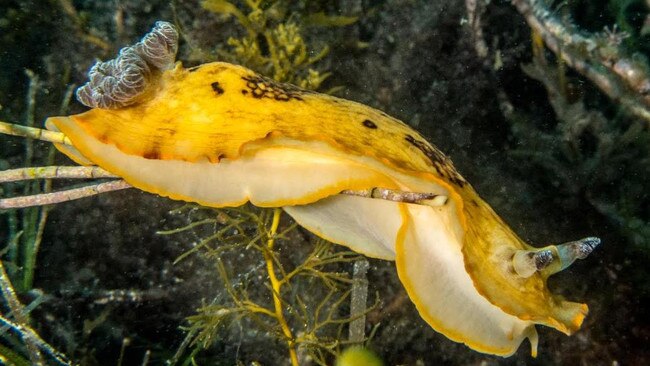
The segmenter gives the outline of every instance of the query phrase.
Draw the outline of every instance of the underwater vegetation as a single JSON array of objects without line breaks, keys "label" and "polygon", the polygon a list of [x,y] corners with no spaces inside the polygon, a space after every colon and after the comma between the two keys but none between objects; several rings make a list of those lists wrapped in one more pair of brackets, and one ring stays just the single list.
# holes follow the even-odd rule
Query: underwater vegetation
[{"label": "underwater vegetation", "polygon": [[[369,281],[352,281],[352,267],[346,259],[317,269],[338,278],[334,283],[329,283],[320,276],[289,276],[297,282],[277,288],[283,277],[307,263],[313,263],[312,253],[317,253],[318,258],[337,258],[340,253],[351,262],[362,266],[363,261],[357,256],[315,239],[303,230],[295,227],[287,217],[277,221],[278,227],[273,230],[276,213],[272,210],[260,210],[247,206],[241,211],[215,210],[198,207],[173,208],[177,205],[137,193],[123,191],[92,199],[87,203],[68,203],[54,206],[47,216],[54,224],[65,222],[66,212],[79,221],[74,225],[69,225],[71,230],[54,230],[46,221],[28,220],[22,226],[38,234],[38,222],[42,222],[46,245],[22,244],[20,248],[40,248],[44,260],[35,268],[36,290],[19,290],[20,301],[29,304],[23,312],[32,315],[33,319],[15,318],[15,325],[31,323],[43,337],[83,364],[102,364],[145,363],[174,359],[179,351],[187,352],[175,358],[184,362],[209,362],[214,355],[227,354],[230,360],[256,360],[268,365],[293,358],[292,347],[297,359],[302,361],[330,363],[350,339],[364,340],[372,335],[369,343],[389,364],[414,362],[427,363],[435,359],[454,359],[456,363],[484,360],[497,362],[488,357],[470,353],[463,347],[457,347],[431,331],[425,326],[412,326],[421,323],[414,310],[409,311],[408,299],[401,290],[392,269],[379,261],[370,260]],[[507,48],[508,43],[496,43],[497,33],[491,27],[495,25],[493,16],[504,10],[504,4],[488,6],[488,13],[483,13],[483,27],[490,42],[486,59],[475,55],[479,65],[485,60],[501,60],[505,66],[533,63],[523,68],[529,76],[541,82],[548,94],[540,92],[539,100],[551,102],[542,117],[557,116],[558,131],[553,129],[555,123],[552,118],[538,118],[514,96],[512,86],[497,84],[493,96],[499,96],[500,107],[512,106],[512,110],[503,107],[503,121],[508,123],[508,140],[499,156],[506,161],[517,161],[516,166],[525,181],[532,179],[531,185],[538,184],[544,188],[527,192],[523,188],[510,195],[531,204],[521,223],[515,220],[519,232],[526,225],[526,215],[557,213],[558,217],[568,212],[581,212],[575,223],[553,228],[554,233],[533,228],[525,237],[539,236],[538,243],[594,233],[615,238],[621,247],[634,253],[643,253],[647,227],[647,214],[643,208],[643,188],[647,187],[644,172],[647,153],[639,136],[647,135],[647,127],[642,123],[633,123],[629,113],[622,109],[613,114],[617,103],[613,102],[603,109],[601,101],[608,99],[600,94],[599,104],[593,101],[593,89],[585,88],[577,97],[583,97],[580,104],[575,104],[576,95],[565,93],[558,99],[556,92],[566,90],[574,91],[573,82],[581,77],[570,71],[570,65],[555,62],[552,52],[537,47],[536,56],[516,60]],[[259,41],[259,51],[249,52],[260,60],[246,65],[267,76],[274,74],[275,63],[269,60],[268,42],[264,36],[264,27],[277,30],[286,20],[307,19],[315,9],[300,2],[265,2],[214,2],[217,12],[204,10],[206,3],[174,2],[174,12],[166,14],[164,2],[147,2],[154,15],[147,19],[140,13],[136,22],[123,12],[121,38],[126,39],[109,46],[114,50],[136,38],[157,19],[177,19],[187,43],[181,49],[181,59],[192,60],[198,63],[215,59],[222,60],[238,53],[235,42],[226,42],[229,37],[239,41],[248,39],[249,31],[227,5],[234,7],[246,18],[255,12],[255,4],[273,20],[256,29],[257,35],[249,40],[249,45]],[[627,288],[618,286],[610,298],[600,295],[599,285],[593,285],[593,278],[606,278],[605,283],[621,283],[634,269],[643,277],[643,258],[638,257],[631,261],[621,259],[620,254],[612,255],[606,245],[600,260],[592,264],[581,264],[573,273],[581,275],[554,283],[568,298],[586,298],[592,311],[585,326],[578,337],[564,339],[546,331],[542,336],[541,361],[577,360],[580,356],[587,359],[600,352],[612,352],[606,359],[619,359],[623,357],[642,357],[642,353],[628,352],[635,349],[635,340],[643,340],[644,322],[637,322],[630,326],[632,340],[621,353],[622,344],[611,337],[605,337],[598,332],[606,323],[605,309],[622,304],[617,314],[631,314],[627,323],[620,319],[614,326],[614,334],[635,320],[630,301],[643,301],[642,289],[634,282]],[[329,80],[323,79],[318,83],[331,91],[333,85],[340,85],[352,99],[369,100],[375,95],[382,104],[400,94],[394,92],[397,84],[379,88],[373,87],[389,74],[397,80],[408,80],[410,71],[396,55],[395,50],[411,42],[400,36],[408,33],[408,26],[394,32],[392,41],[378,37],[374,44],[383,56],[388,55],[385,63],[374,61],[367,64],[378,76],[364,82],[349,70],[336,69],[339,61],[331,56],[341,57],[334,47],[316,63],[296,63],[297,74],[284,76],[299,84],[309,79],[310,71],[318,73],[317,81],[324,75],[331,75]],[[381,28],[412,11],[413,28],[422,25],[426,6],[416,2],[402,8],[395,2],[390,1],[373,7],[357,4],[346,9],[368,9],[367,19],[359,15],[352,27],[360,32],[351,35],[373,43],[367,34],[381,34]],[[68,61],[72,77],[78,83],[60,92],[61,86],[51,82],[52,78],[46,71],[38,70],[42,87],[36,91],[38,99],[50,100],[35,112],[41,115],[34,118],[36,127],[43,117],[68,113],[65,109],[59,112],[54,106],[60,103],[67,106],[65,90],[71,91],[85,81],[83,74],[94,56],[103,59],[111,58],[114,52],[103,52],[88,52],[88,58],[77,66],[74,58]],[[142,330],[156,325],[153,319],[147,322],[135,321],[132,327],[114,327],[120,314],[131,315],[138,307],[149,313],[159,313],[157,304],[184,310],[176,310],[160,314],[178,314],[164,319],[165,325],[147,335]],[[48,148],[49,144],[35,142],[38,163],[21,165],[24,158],[22,146],[17,144],[18,138],[3,138],[3,158],[8,157],[6,167],[35,166],[50,164],[40,156],[42,148]],[[196,46],[199,42],[190,38],[197,35],[191,28],[215,29],[205,25],[214,22],[227,26],[222,46],[205,51]],[[25,359],[33,354],[22,345],[42,347],[47,358],[49,353],[38,338],[23,335],[23,342],[14,334],[5,333],[2,337],[14,337],[3,350],[3,356],[12,354],[15,360]],[[97,171],[29,170],[23,172],[27,177],[72,176],[92,178],[102,177],[109,178],[113,175],[96,175]],[[371,293],[377,292],[378,303],[369,307],[365,304],[359,312],[346,308],[354,306],[354,285],[360,283],[368,283],[360,289]],[[453,19],[445,28],[432,27],[439,32],[434,38],[439,39],[454,33],[446,33],[451,28],[459,28],[461,10],[451,5],[442,8],[446,18]],[[460,155],[460,170],[472,176],[470,180],[476,184],[489,184],[499,178],[477,179],[482,173]],[[407,120],[423,111],[409,106],[410,100],[401,105],[400,99],[394,99],[390,111]],[[113,272],[115,278],[102,277],[102,264],[93,259],[101,251],[102,262],[124,264],[130,269]],[[327,310],[326,319],[336,320],[312,334],[310,330],[319,320],[305,321],[316,309]],[[20,274],[25,267],[20,264],[20,255],[6,262],[9,273],[16,268],[11,280],[17,287],[24,282]],[[111,31],[101,31],[91,16],[79,30],[98,34],[105,39],[112,39]],[[490,202],[497,197],[495,209],[500,213],[506,212],[507,221],[513,223],[512,208],[499,202],[500,193],[486,192]],[[8,102],[3,99],[0,103],[11,106],[12,110],[3,109],[3,119],[13,121],[23,120],[11,110],[22,111],[21,103]],[[361,336],[343,335],[349,324],[363,318]],[[592,222],[601,213],[613,225],[606,229],[596,226],[584,227],[584,222]],[[127,243],[122,249],[113,244],[84,251],[82,241],[90,242]],[[418,119],[421,131],[432,135],[426,120],[438,121],[437,117],[422,113]],[[281,4],[286,8],[304,14],[277,17],[272,4]],[[2,188],[14,190],[6,196],[24,196],[22,192],[23,183],[3,184]],[[92,15],[92,7],[85,3],[75,3],[72,8],[77,14]],[[291,306],[282,315],[287,328],[283,326],[275,306],[277,299]],[[100,239],[101,228],[90,228],[93,217],[106,225],[106,239]],[[57,335],[50,335],[44,318],[57,320]],[[432,91],[453,87],[453,82],[446,81],[431,84]],[[474,51],[474,38],[466,37],[464,46],[460,41],[459,49]],[[67,276],[66,266],[85,268],[76,278]],[[419,59],[426,59],[434,70],[440,60],[428,60],[429,51],[420,51]],[[199,15],[190,23],[182,12],[187,12],[191,6]],[[305,340],[303,330],[312,335],[311,343],[291,344],[296,339]],[[324,48],[321,44],[316,48],[306,47],[305,53],[315,56]],[[597,145],[604,153],[593,154],[592,133],[597,135]],[[183,333],[176,328],[179,324],[187,326],[187,336],[183,342],[177,336]],[[84,321],[82,335],[79,319],[76,323],[69,321],[71,312]],[[101,350],[110,347],[121,352],[114,351],[109,361]],[[468,91],[465,109],[471,109],[473,92]],[[418,81],[418,93],[422,92],[421,87],[426,84],[428,75],[424,71],[423,80]],[[108,339],[110,344],[98,347],[93,339]],[[426,40],[413,36],[414,45],[428,45]],[[490,63],[487,79],[500,77],[499,73],[492,71]],[[260,347],[270,352],[262,355],[249,351]],[[466,145],[469,156],[481,147]],[[519,352],[515,357],[520,360],[529,360],[525,352]],[[454,54],[448,43],[442,50],[440,58],[447,52]],[[330,14],[338,6],[332,5],[322,7]],[[78,104],[72,103],[71,112],[82,111]],[[628,197],[625,204],[614,203],[621,196]],[[458,103],[451,93],[446,103]],[[55,189],[64,188],[57,180],[52,183]],[[302,58],[288,57],[286,65]],[[155,235],[161,226],[165,227],[164,235]],[[624,186],[616,183],[616,179],[633,184]],[[125,205],[132,205],[129,214],[121,208]],[[16,215],[24,211],[10,210],[6,213]],[[37,209],[32,217],[44,217]],[[276,289],[270,280],[276,273]],[[261,314],[271,312],[266,316],[253,316],[257,310]],[[551,151],[555,154],[542,155],[538,151]],[[50,190],[46,185],[39,185],[39,190]],[[268,235],[278,229],[283,235]],[[481,80],[478,72],[470,80]],[[43,290],[46,296],[38,297],[38,290]],[[191,323],[181,321],[189,314]],[[610,175],[600,174],[604,170],[611,169]],[[73,242],[66,238],[66,231],[73,237]],[[607,179],[613,176],[617,177],[609,185]],[[491,123],[498,123],[499,119],[492,116]],[[627,238],[615,236],[617,232],[625,234]],[[272,250],[269,249],[269,239],[273,239]],[[298,21],[298,30],[306,24]],[[541,219],[539,227],[549,222]],[[173,339],[158,343],[152,340]],[[466,123],[476,122],[470,116]],[[82,264],[88,259],[95,264]],[[190,315],[196,308],[201,309],[194,315]],[[233,229],[233,220],[240,226]],[[35,258],[36,250],[32,250],[30,255]],[[582,81],[577,86],[590,85]],[[637,164],[629,164],[629,160],[636,160]],[[164,287],[156,287],[155,283],[162,283]],[[124,217],[137,218],[131,222]],[[54,255],[58,248],[60,259]],[[376,286],[378,276],[382,285]],[[21,309],[14,302],[13,309]],[[517,13],[506,13],[513,18]],[[603,204],[611,211],[602,210]],[[176,264],[170,264],[175,259],[180,259]],[[11,232],[20,233],[20,227]],[[625,232],[628,227],[632,228],[629,234]],[[303,313],[299,309],[312,309]],[[620,153],[623,149],[632,154]],[[478,137],[482,127],[477,127]],[[12,295],[3,294],[7,300]],[[128,10],[129,2],[123,2]],[[583,352],[571,352],[572,348]],[[618,169],[610,168],[617,163]],[[59,293],[55,289],[62,289],[66,290]],[[333,295],[326,297],[331,289]],[[121,21],[116,16],[116,25]],[[470,29],[467,34],[476,34]],[[364,314],[358,317],[349,314]],[[102,190],[97,188],[90,194]],[[63,162],[58,155],[57,162]],[[56,308],[69,310],[61,312]],[[164,269],[158,274],[159,267]],[[269,274],[269,262],[272,266]]]},{"label": "underwater vegetation", "polygon": [[[218,225],[218,230],[202,240],[190,251],[179,257],[177,261],[196,251],[204,252],[207,258],[214,261],[216,269],[225,287],[229,299],[223,302],[215,301],[203,305],[195,315],[189,317],[187,345],[194,348],[192,355],[210,347],[224,330],[235,322],[241,327],[256,328],[286,343],[291,361],[297,363],[306,357],[318,364],[329,364],[328,360],[340,353],[339,349],[347,344],[360,344],[367,339],[363,334],[346,340],[343,332],[348,325],[358,319],[362,319],[374,306],[366,309],[365,300],[361,312],[350,311],[350,316],[342,316],[343,308],[349,306],[351,293],[358,291],[354,285],[356,280],[343,271],[345,264],[361,260],[358,254],[348,251],[334,251],[331,243],[319,239],[304,259],[293,268],[287,267],[279,256],[278,244],[287,241],[296,226],[295,222],[280,231],[280,210],[260,210],[247,205],[241,208],[219,210],[215,218],[215,210],[188,206],[175,212],[193,211],[192,215],[196,217],[188,226],[164,232],[163,235],[171,235],[187,230],[193,230],[200,225]],[[248,289],[259,286],[258,279],[249,277],[259,270],[260,263],[265,264],[269,280],[268,289],[272,296],[264,295]],[[241,265],[241,256],[253,257],[257,254],[264,259],[260,262],[255,262],[248,270]],[[312,304],[310,298],[300,295],[306,292],[318,294],[319,302]],[[289,246],[283,245],[283,250],[291,250]],[[183,348],[178,350],[177,355],[182,355]],[[278,267],[277,276],[274,267]]]},{"label": "underwater vegetation", "polygon": [[329,53],[329,46],[325,45],[319,50],[311,50],[300,32],[306,27],[340,27],[352,24],[356,21],[357,17],[326,15],[323,11],[311,12],[289,11],[292,7],[305,8],[310,2],[270,1],[245,1],[245,10],[241,10],[234,4],[225,0],[205,0],[200,4],[203,8],[214,13],[233,16],[245,30],[246,34],[242,38],[229,37],[227,41],[228,50],[221,50],[217,54],[219,60],[240,64],[278,81],[291,83],[305,89],[317,90],[325,79],[330,75],[326,72],[322,74],[311,67]]},{"label": "underwater vegetation", "polygon": [[[229,321],[246,316],[258,321],[258,325],[264,330],[273,332],[274,326],[256,318],[255,314],[271,316],[284,333],[278,337],[287,341],[292,364],[297,364],[296,345],[306,350],[308,355],[303,357],[311,357],[320,364],[326,364],[326,357],[322,352],[328,352],[330,359],[345,342],[339,341],[342,327],[364,316],[373,307],[366,309],[365,294],[352,305],[361,308],[350,312],[349,318],[337,316],[341,303],[348,304],[353,282],[344,273],[322,272],[319,268],[352,261],[359,257],[341,252],[330,254],[332,244],[321,241],[307,257],[303,263],[287,274],[274,253],[273,243],[282,238],[282,234],[275,234],[280,213],[274,210],[274,226],[268,229],[263,211],[261,218],[249,209],[243,209],[239,213],[246,213],[249,220],[257,218],[254,223],[258,233],[268,233],[269,237],[246,240],[245,236],[239,235],[237,244],[229,248],[226,244],[227,240],[219,235],[234,226],[243,233],[241,222],[230,225],[200,242],[203,250],[211,241],[219,239],[221,246],[215,251],[211,251],[205,257],[215,261],[233,303],[231,307],[214,304],[202,307],[197,315],[190,318],[189,335],[172,359],[172,363],[179,362],[187,346],[194,348],[188,359],[194,359],[199,348],[194,347],[201,345],[208,348],[225,318]],[[164,54],[154,54],[148,44],[156,42],[158,36],[153,34],[131,50],[123,52],[121,61],[114,63],[99,63],[91,70],[91,74],[114,74],[122,83],[112,87],[111,98],[106,98],[104,92],[109,90],[105,84],[93,81],[76,93],[81,102],[90,106],[106,108],[126,104],[125,94],[134,95],[142,92],[142,82],[151,76],[149,68],[141,75],[138,68],[119,70],[120,64],[130,62],[136,65],[138,55],[152,55],[152,66],[163,69],[168,65]],[[302,82],[295,75],[301,66],[314,64],[315,59],[305,60],[307,49],[298,32],[298,28],[293,22],[286,27],[281,23],[278,30],[269,35],[269,40],[278,44],[281,50],[273,50],[271,57],[262,56],[259,51],[251,52],[241,45],[234,52],[248,52],[254,59],[246,58],[247,62],[260,61],[259,66],[268,62],[278,67],[278,75],[284,79],[292,79],[305,87],[316,87],[326,78],[311,68]],[[225,255],[214,254],[226,249],[239,250],[234,257],[241,255],[241,247],[259,249],[269,269],[271,292],[276,308],[270,310],[252,300],[246,291],[230,282],[222,262]],[[286,292],[285,287],[300,288],[293,277],[319,277],[328,289],[320,301],[313,306],[298,295],[289,299],[299,303],[292,303],[279,299]],[[71,170],[64,167],[22,170],[16,180],[50,176],[61,178],[98,178],[112,176],[101,172],[85,172]],[[39,347],[49,351],[53,349],[38,337],[33,346],[28,332],[22,335],[29,350],[31,362],[39,364],[43,362]],[[291,333],[283,315],[286,306],[292,306],[291,315],[298,318],[299,324],[304,324],[305,330],[295,337]],[[340,25],[354,20],[319,15],[315,19],[330,25]],[[28,362],[17,353],[3,347],[6,362]],[[338,330],[339,335],[328,340],[318,336],[334,325]],[[351,333],[350,343],[359,344],[365,340],[363,326],[360,334]],[[9,133],[27,133],[30,137],[30,131],[15,125],[9,127]],[[95,194],[103,190],[99,185],[87,188],[83,194]],[[68,363],[67,358],[57,352],[50,352],[58,362]],[[168,232],[177,233],[205,223],[192,222],[186,227]],[[22,305],[14,299],[16,303],[10,307],[16,313],[22,310]],[[221,219],[228,216],[224,211],[210,211]],[[168,44],[172,58],[176,51],[174,41]],[[3,288],[12,288],[8,278],[4,276]],[[276,278],[274,268],[277,264],[282,275],[280,279]],[[8,323],[21,334],[22,325]],[[318,286],[310,282],[310,291],[316,294]],[[36,255],[37,249],[28,248],[27,252]],[[262,240],[264,247],[254,245],[257,240]],[[92,323],[103,322],[105,314]],[[4,181],[13,181],[11,177],[5,174]],[[351,289],[346,290],[339,287],[344,283]],[[77,193],[68,193],[66,200],[71,198]],[[24,124],[28,127],[33,125],[33,116],[30,122]],[[35,302],[29,305],[29,309],[39,305]],[[26,325],[26,318],[16,318]],[[253,23],[260,29],[264,29],[264,25]],[[30,106],[33,110],[34,99],[32,95]],[[292,329],[301,329],[292,322]],[[324,48],[319,57],[328,53]],[[258,4],[254,4],[253,9],[259,11]],[[41,230],[46,217],[43,217],[40,226]],[[89,331],[98,325],[88,325]],[[121,365],[123,353],[117,362]],[[257,42],[257,38],[253,38],[250,44]],[[63,143],[67,142],[65,138],[57,141]],[[142,363],[147,363],[148,353]],[[359,297],[359,289],[353,295]],[[8,257],[13,263],[13,256]],[[123,347],[129,343],[125,340]],[[110,297],[121,297],[116,294]],[[22,232],[14,236],[20,237]],[[24,191],[27,196],[30,191]],[[295,56],[299,58],[289,60]],[[156,72],[154,67],[151,72]]]},{"label": "underwater vegetation", "polygon": [[[647,130],[650,123],[650,72],[646,50],[647,32],[643,30],[642,13],[630,10],[639,7],[640,2],[628,1],[613,1],[608,5],[613,9],[614,25],[604,24],[602,19],[583,14],[575,6],[568,11],[581,16],[584,24],[582,29],[568,20],[547,21],[548,34],[543,34],[543,29],[533,34],[533,63],[522,65],[523,71],[530,77],[540,82],[548,92],[549,102],[555,114],[556,122],[540,121],[532,122],[521,114],[509,116],[513,124],[513,136],[516,140],[512,155],[529,161],[521,167],[529,173],[538,169],[549,172],[541,183],[557,186],[566,204],[576,205],[575,200],[585,200],[610,220],[634,247],[646,254],[650,244],[650,222],[647,209],[650,205],[650,197],[647,190],[650,174],[650,135]],[[603,96],[588,94],[568,68],[572,67],[595,83],[605,95],[618,101],[618,105],[611,105],[606,109],[600,106],[609,103]],[[557,41],[558,45],[549,47],[560,57],[548,58],[542,45]],[[584,28],[597,28],[601,31],[586,32]],[[573,34],[562,39],[560,34]],[[549,15],[536,15],[542,19]],[[552,150],[551,154],[539,153]]]},{"label": "underwater vegetation", "polygon": [[[89,72],[89,81],[76,91],[77,99],[92,110],[76,115],[47,118],[45,125],[50,132],[64,134],[56,148],[80,165],[100,167],[125,180],[111,181],[121,189],[128,185],[166,197],[217,208],[235,206],[248,202],[259,207],[276,207],[268,246],[271,250],[281,208],[311,233],[373,258],[395,260],[399,277],[423,318],[437,331],[478,351],[503,356],[512,356],[524,339],[530,340],[532,356],[538,354],[536,324],[552,327],[569,335],[580,329],[589,307],[552,295],[545,284],[548,277],[569,267],[577,259],[585,259],[601,241],[593,237],[537,249],[521,241],[477,194],[442,152],[405,124],[370,107],[274,81],[241,66],[220,62],[204,64],[187,69],[174,61],[178,46],[178,33],[171,23],[160,21],[138,43],[121,49],[116,59],[96,63]],[[283,317],[280,290],[269,256],[265,254],[278,322],[288,340],[292,364],[299,363],[293,347],[295,341]],[[3,207],[20,207],[8,200]]]}]

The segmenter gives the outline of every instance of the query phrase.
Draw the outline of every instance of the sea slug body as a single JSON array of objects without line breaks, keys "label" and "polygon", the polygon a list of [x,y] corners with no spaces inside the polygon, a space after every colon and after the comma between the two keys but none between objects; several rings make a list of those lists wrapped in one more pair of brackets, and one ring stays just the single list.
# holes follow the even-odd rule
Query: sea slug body
[{"label": "sea slug body", "polygon": [[449,158],[406,124],[368,106],[273,81],[241,66],[217,62],[186,69],[179,63],[172,67],[179,36],[170,23],[158,22],[152,32],[136,45],[123,50],[116,60],[99,63],[91,69],[89,83],[78,89],[78,99],[92,109],[79,115],[48,118],[47,127],[62,131],[75,146],[60,149],[80,164],[95,164],[119,176],[137,188],[174,199],[194,202],[213,207],[236,206],[249,201],[260,207],[281,207],[305,228],[326,239],[372,257],[396,261],[398,275],[422,317],[437,331],[478,351],[505,356],[515,353],[523,339],[530,339],[533,355],[537,347],[536,323],[552,327],[569,335],[578,330],[587,312],[587,305],[565,301],[550,293],[546,285],[547,277],[589,253],[598,242],[594,238],[538,249],[525,244],[478,195],[454,167]]}]

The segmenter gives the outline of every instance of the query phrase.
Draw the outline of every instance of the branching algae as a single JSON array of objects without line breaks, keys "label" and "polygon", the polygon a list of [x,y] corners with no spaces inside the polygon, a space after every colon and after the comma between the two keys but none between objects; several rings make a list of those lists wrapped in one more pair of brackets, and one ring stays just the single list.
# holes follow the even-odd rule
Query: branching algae
[{"label": "branching algae", "polygon": [[[340,316],[342,305],[348,303],[351,291],[347,289],[352,281],[346,272],[337,271],[338,266],[358,260],[361,256],[351,251],[333,251],[332,244],[320,239],[305,258],[292,268],[282,264],[277,248],[295,228],[295,223],[286,227],[279,226],[280,209],[258,209],[248,205],[236,208],[220,209],[215,216],[215,210],[187,205],[174,212],[187,213],[190,223],[184,227],[160,233],[166,235],[174,234],[190,230],[201,238],[192,249],[181,256],[180,261],[193,252],[201,251],[209,260],[214,262],[227,294],[226,299],[216,299],[200,308],[196,315],[189,317],[190,327],[185,344],[193,346],[195,350],[209,347],[227,326],[235,323],[248,329],[256,329],[287,343],[292,364],[299,364],[298,351],[306,352],[316,363],[327,366],[329,357],[337,355],[339,347],[347,342],[341,341],[343,329],[352,321],[368,312],[372,307],[359,314]],[[265,275],[269,277],[270,300],[265,291],[254,291],[261,286],[259,281],[250,280],[263,272],[261,267],[266,267]],[[207,227],[216,229],[206,237],[198,229]],[[171,364],[175,364],[185,350],[182,345]],[[252,258],[263,256],[262,266]],[[253,261],[246,264],[242,258]]]},{"label": "branching algae", "polygon": [[227,42],[231,49],[227,51],[221,51],[220,56],[224,61],[240,63],[264,75],[271,75],[274,80],[292,83],[303,88],[316,90],[330,73],[322,73],[312,68],[313,64],[320,60],[328,54],[330,48],[325,46],[318,52],[310,52],[304,39],[300,34],[301,25],[307,24],[312,25],[340,26],[350,24],[356,21],[357,17],[333,16],[328,16],[323,13],[304,15],[299,12],[287,15],[286,2],[276,1],[263,1],[257,0],[244,2],[249,11],[246,13],[227,0],[206,0],[202,2],[202,7],[212,12],[220,14],[226,14],[234,16],[246,31],[246,35],[241,38],[230,37]]},{"label": "branching algae", "polygon": [[211,207],[236,207],[248,202],[260,207],[281,207],[300,225],[323,238],[371,257],[396,261],[398,275],[422,317],[437,331],[480,352],[508,356],[515,352],[524,339],[529,338],[534,356],[537,348],[536,324],[546,325],[570,335],[580,327],[587,312],[587,305],[570,302],[550,293],[545,283],[548,277],[589,254],[599,242],[596,237],[538,249],[525,244],[474,191],[443,153],[404,123],[367,106],[280,83],[240,66],[217,62],[186,69],[174,62],[178,35],[172,24],[160,22],[136,45],[123,49],[115,60],[97,63],[90,71],[90,81],[78,90],[78,99],[92,110],[78,115],[48,118],[46,126],[64,133],[73,145],[57,144],[59,149],[80,164],[95,164],[120,177],[138,189]]}]

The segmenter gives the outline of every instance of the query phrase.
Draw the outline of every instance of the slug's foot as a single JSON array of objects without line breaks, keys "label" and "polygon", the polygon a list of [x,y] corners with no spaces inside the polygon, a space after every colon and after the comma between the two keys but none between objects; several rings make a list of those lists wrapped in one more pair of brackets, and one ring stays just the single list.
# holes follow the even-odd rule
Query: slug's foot
[{"label": "slug's foot", "polygon": [[549,276],[568,268],[575,260],[586,258],[601,242],[599,238],[595,237],[588,237],[575,241],[569,242],[555,246],[550,246],[534,250],[522,250],[516,251],[512,258],[512,265],[515,272],[522,278],[527,278],[540,271],[544,276]]},{"label": "slug's foot", "polygon": [[91,108],[117,109],[134,104],[146,89],[153,74],[158,73],[173,67],[178,46],[178,33],[171,23],[158,21],[150,33],[144,36],[142,40],[134,45],[122,48],[117,58],[104,62],[98,61],[89,71],[89,82],[77,89],[76,95],[79,102]]}]

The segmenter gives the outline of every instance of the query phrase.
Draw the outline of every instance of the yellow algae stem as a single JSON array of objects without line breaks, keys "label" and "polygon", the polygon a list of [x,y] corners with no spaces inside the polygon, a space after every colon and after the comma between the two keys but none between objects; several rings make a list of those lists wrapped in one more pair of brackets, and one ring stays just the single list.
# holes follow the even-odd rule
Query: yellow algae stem
[{"label": "yellow algae stem", "polygon": [[299,366],[299,364],[295,347],[295,341],[292,333],[287,323],[282,310],[282,302],[280,296],[280,292],[282,284],[276,277],[274,269],[274,259],[271,253],[272,253],[274,247],[275,239],[282,211],[282,208],[274,208],[272,222],[270,230],[268,234],[267,247],[268,250],[264,251],[264,259],[266,263],[270,282],[271,282],[275,312],[275,316],[287,340],[292,366]]}]

